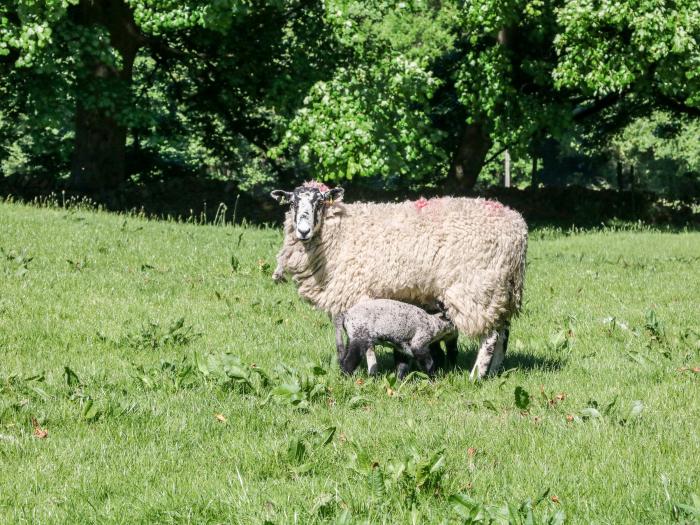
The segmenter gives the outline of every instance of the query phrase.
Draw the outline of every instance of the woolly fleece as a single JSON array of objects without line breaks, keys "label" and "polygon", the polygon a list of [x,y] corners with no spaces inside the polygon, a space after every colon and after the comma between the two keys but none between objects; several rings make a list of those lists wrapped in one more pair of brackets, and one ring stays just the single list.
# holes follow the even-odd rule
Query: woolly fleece
[{"label": "woolly fleece", "polygon": [[295,237],[292,211],[286,213],[284,229],[284,243],[278,255],[278,269],[283,268],[291,274],[302,297],[333,316],[345,311],[362,300],[370,298],[392,299],[419,305],[442,301],[457,330],[468,336],[482,335],[502,326],[519,310],[521,304],[527,244],[527,225],[519,213],[495,201],[479,199],[445,197],[404,203],[334,203],[326,208],[321,228],[310,241],[303,243]]}]

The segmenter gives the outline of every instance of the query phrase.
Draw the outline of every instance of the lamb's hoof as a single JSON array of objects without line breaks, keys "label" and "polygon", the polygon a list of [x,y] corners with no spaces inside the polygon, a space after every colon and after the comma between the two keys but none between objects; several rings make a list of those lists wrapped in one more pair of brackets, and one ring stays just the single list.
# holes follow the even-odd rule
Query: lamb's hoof
[{"label": "lamb's hoof", "polygon": [[376,355],[373,350],[366,353],[366,358],[368,371],[368,375],[372,376],[377,375],[378,371],[378,365]]},{"label": "lamb's hoof", "polygon": [[287,282],[287,281],[286,277],[282,274],[280,274],[274,273],[272,276],[273,281],[276,283],[282,283]]},{"label": "lamb's hoof", "polygon": [[396,368],[396,375],[397,379],[401,381],[405,378],[408,373],[410,368],[408,364],[403,362],[398,364]]}]

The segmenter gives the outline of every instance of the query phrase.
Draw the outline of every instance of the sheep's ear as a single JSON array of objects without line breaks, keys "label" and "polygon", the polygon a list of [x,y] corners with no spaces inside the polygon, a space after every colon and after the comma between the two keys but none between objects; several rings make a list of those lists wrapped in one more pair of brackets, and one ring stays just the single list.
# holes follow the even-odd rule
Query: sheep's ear
[{"label": "sheep's ear", "polygon": [[344,189],[341,187],[337,187],[328,191],[323,194],[324,200],[328,202],[338,201],[342,199],[344,194]]},{"label": "sheep's ear", "polygon": [[291,201],[293,196],[293,192],[289,192],[281,190],[275,190],[270,193],[271,197],[280,203],[280,204],[284,204]]}]

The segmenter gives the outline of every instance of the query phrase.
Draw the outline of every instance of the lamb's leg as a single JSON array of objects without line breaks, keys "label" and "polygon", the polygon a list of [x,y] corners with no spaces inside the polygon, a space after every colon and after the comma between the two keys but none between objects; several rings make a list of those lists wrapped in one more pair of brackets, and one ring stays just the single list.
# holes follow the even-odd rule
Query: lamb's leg
[{"label": "lamb's leg", "polygon": [[405,353],[412,355],[418,362],[421,367],[429,376],[434,376],[436,369],[436,364],[432,356],[430,339],[427,334],[422,334],[418,333],[411,341],[410,344],[406,344],[403,348]]},{"label": "lamb's leg", "polygon": [[454,367],[456,364],[458,356],[458,334],[455,330],[454,334],[449,335],[443,340],[445,343],[447,361],[448,365]]},{"label": "lamb's leg", "polygon": [[368,371],[368,375],[373,376],[377,374],[378,370],[377,360],[373,345],[369,345],[365,353],[366,357],[367,367]]},{"label": "lamb's leg", "polygon": [[440,368],[444,367],[445,363],[445,354],[443,351],[439,340],[430,343],[429,348],[430,355],[435,363],[435,368]]},{"label": "lamb's leg", "polygon": [[430,345],[428,344],[418,346],[414,346],[410,349],[413,356],[418,362],[422,368],[429,376],[434,376],[436,369],[436,364],[431,354]]},{"label": "lamb's leg", "polygon": [[368,342],[358,339],[352,339],[348,344],[345,354],[340,364],[341,368],[344,373],[349,375],[353,373],[356,369],[368,347]]},{"label": "lamb's leg", "polygon": [[396,372],[396,376],[400,381],[406,376],[410,369],[410,365],[408,357],[400,351],[395,349],[394,352],[394,360]]},{"label": "lamb's leg", "polygon": [[343,314],[339,314],[331,319],[335,329],[336,344],[337,352],[337,359],[338,363],[342,363],[346,352],[346,346],[344,340],[343,334],[344,330],[343,324],[344,320]]},{"label": "lamb's leg", "polygon": [[504,359],[509,331],[507,326],[500,330],[494,330],[489,335],[482,338],[480,347],[475,364],[470,374],[471,380],[482,379],[490,374],[496,373],[502,364]]},{"label": "lamb's leg", "polygon": [[[366,352],[366,359],[367,363],[368,375],[376,375],[378,371],[378,367],[376,355],[374,349],[373,345],[368,345]],[[355,304],[358,304],[364,301],[372,299],[369,295],[362,295]]]}]

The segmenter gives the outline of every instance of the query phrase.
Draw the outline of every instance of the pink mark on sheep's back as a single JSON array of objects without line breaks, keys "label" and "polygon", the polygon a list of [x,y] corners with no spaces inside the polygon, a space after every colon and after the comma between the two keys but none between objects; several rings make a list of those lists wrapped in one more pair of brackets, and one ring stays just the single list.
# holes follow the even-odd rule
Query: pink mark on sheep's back
[{"label": "pink mark on sheep's back", "polygon": [[419,199],[413,202],[413,204],[417,211],[419,211],[427,206],[428,206],[429,202],[426,198],[422,197],[419,198]]},{"label": "pink mark on sheep's back", "polygon": [[500,213],[504,211],[505,211],[506,207],[502,204],[499,202],[491,200],[484,200],[483,202],[484,206],[488,209],[493,213]]},{"label": "pink mark on sheep's back", "polygon": [[317,189],[322,192],[326,192],[330,189],[328,186],[321,182],[317,181],[305,181],[303,185],[304,187]]}]

